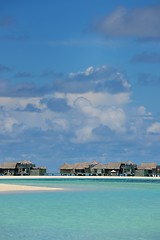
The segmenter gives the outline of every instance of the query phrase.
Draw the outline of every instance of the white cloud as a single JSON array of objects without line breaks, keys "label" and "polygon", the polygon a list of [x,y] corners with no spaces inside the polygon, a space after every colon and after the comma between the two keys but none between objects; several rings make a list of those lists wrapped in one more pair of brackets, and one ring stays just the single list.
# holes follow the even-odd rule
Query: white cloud
[{"label": "white cloud", "polygon": [[156,122],[154,123],[149,127],[147,129],[147,133],[155,133],[156,135],[156,133],[159,134],[160,134],[160,122]]},{"label": "white cloud", "polygon": [[126,76],[118,71],[112,67],[105,65],[102,66],[97,68],[89,67],[84,71],[76,73],[71,73],[68,78],[66,84],[66,81],[61,81],[61,85],[58,84],[58,87],[56,91],[57,92],[74,93],[74,94],[78,93],[97,92],[101,93],[102,92],[113,94],[124,93],[128,92],[128,94],[131,90],[131,86],[126,78]]},{"label": "white cloud", "polygon": [[0,133],[6,134],[10,133],[14,130],[14,126],[18,124],[18,123],[17,119],[9,115],[10,114],[3,113],[2,115],[1,113],[0,122]]},{"label": "white cloud", "polygon": [[46,108],[45,107],[45,105],[40,103],[41,98],[37,97],[30,97],[26,98],[20,97],[22,98],[16,97],[0,97],[0,106],[6,107],[4,108],[7,110],[14,110],[18,108],[22,110],[23,109],[29,104],[32,104],[36,107],[40,109]]},{"label": "white cloud", "polygon": [[95,129],[100,127],[101,126],[105,126],[112,131],[116,132],[117,133],[124,133],[126,130],[126,114],[122,108],[101,106],[95,106],[87,99],[83,97],[81,97],[75,100],[73,110],[77,116],[73,118],[75,122],[75,118],[77,119],[76,126],[73,124],[71,119],[71,123],[74,129],[75,126],[75,137],[76,135],[75,141],[82,142],[92,141],[97,140],[100,138],[93,133]]},{"label": "white cloud", "polygon": [[98,92],[86,92],[81,94],[75,93],[54,93],[54,97],[62,98],[66,99],[67,103],[72,109],[69,123],[72,125],[72,130],[74,131],[75,135],[74,141],[79,142],[84,142],[93,141],[97,140],[97,136],[93,133],[95,129],[101,126],[106,126],[112,131],[119,133],[126,132],[126,121],[127,117],[125,112],[122,108],[130,102],[130,93],[122,93],[112,94],[105,92],[106,93]]},{"label": "white cloud", "polygon": [[7,132],[12,132],[13,128],[14,125],[18,123],[18,121],[16,119],[12,118],[7,118],[4,122],[4,127]]},{"label": "white cloud", "polygon": [[106,111],[102,111],[100,117],[100,119],[102,124],[107,126],[108,127],[112,130],[119,132],[123,132],[125,131],[126,115],[123,109],[119,108],[112,107],[112,108],[107,109]]},{"label": "white cloud", "polygon": [[[0,100],[0,104],[3,110],[0,120],[0,131],[4,133],[7,132],[12,132],[13,128],[16,124],[20,131],[25,129],[25,130],[33,128],[38,128],[42,130],[42,131],[46,131],[50,129],[54,129],[65,130],[68,128],[68,122],[66,117],[65,114],[51,111],[48,109],[46,104],[41,102],[41,98],[37,97],[31,98],[14,98],[4,97],[6,98],[1,97]],[[35,111],[31,111],[25,110],[28,104],[31,104],[35,107]],[[40,112],[36,112],[36,109],[41,110]]]},{"label": "white cloud", "polygon": [[131,101],[130,98],[130,93],[122,93],[112,94],[105,92],[86,92],[84,93],[55,93],[54,96],[55,97],[63,98],[66,99],[69,105],[69,106],[73,107],[74,104],[77,99],[82,97],[86,99],[90,102],[95,106],[123,106],[127,104]]},{"label": "white cloud", "polygon": [[85,76],[88,76],[93,73],[94,69],[92,66],[90,67],[88,67],[85,72],[85,74],[84,72]]},{"label": "white cloud", "polygon": [[[54,130],[58,132],[63,132],[71,131],[75,136],[75,141],[82,142],[92,141],[97,139],[96,135],[92,133],[95,129],[102,125],[106,126],[113,131],[118,132],[124,132],[125,128],[126,116],[123,107],[130,102],[130,93],[121,93],[113,94],[105,92],[104,93],[98,92],[86,92],[81,94],[77,93],[57,93],[59,92],[53,94],[50,98],[60,99],[64,99],[71,108],[70,112],[55,112],[50,110],[45,103],[45,101],[42,101],[43,97],[21,98],[0,98],[0,102],[3,107],[5,112],[10,112],[10,120],[5,118],[5,126],[3,122],[3,128],[11,131],[15,123],[20,127],[19,131],[35,128],[39,128],[43,131]],[[35,111],[30,111],[26,109],[28,104],[31,104],[35,106]],[[36,112],[36,108],[40,110]]]},{"label": "white cloud", "polygon": [[88,119],[93,120],[94,118],[95,125],[94,123],[94,127],[97,127],[102,124],[102,125],[106,125],[108,127],[112,130],[120,131],[124,130],[124,128],[126,117],[124,112],[122,108],[110,107],[94,107],[88,100],[83,98],[79,98],[76,102],[76,108],[78,105],[78,108]]},{"label": "white cloud", "polygon": [[83,71],[76,73],[71,72],[69,75],[70,78],[76,78],[76,77],[81,75],[81,76],[85,75],[83,76],[88,76],[92,74],[94,72],[94,68],[91,66],[89,67],[84,71]]},{"label": "white cloud", "polygon": [[131,36],[143,38],[146,37],[160,37],[160,28],[159,24],[160,20],[160,6],[150,6],[148,7],[144,7],[132,9],[127,9],[124,7],[120,7],[115,10],[110,14],[105,17],[100,23],[98,27],[98,30],[108,36]]},{"label": "white cloud", "polygon": [[75,130],[75,138],[72,139],[73,142],[80,143],[84,143],[91,142],[97,139],[95,135],[93,133],[93,126],[86,125],[88,126],[85,126],[81,128]]},{"label": "white cloud", "polygon": [[38,128],[42,130],[43,131],[52,130],[50,129],[55,130],[59,129],[60,131],[64,130],[63,131],[67,129],[68,127],[67,119],[65,119],[64,115],[59,113],[55,113],[55,112],[49,110],[45,110],[45,111],[39,113],[35,112],[12,112],[12,116],[18,120],[19,124],[23,124],[24,125],[26,129],[34,128]]},{"label": "white cloud", "polygon": [[137,109],[139,115],[142,116],[147,119],[152,119],[153,117],[152,118],[152,113],[146,110],[147,109],[143,106],[139,106]]}]

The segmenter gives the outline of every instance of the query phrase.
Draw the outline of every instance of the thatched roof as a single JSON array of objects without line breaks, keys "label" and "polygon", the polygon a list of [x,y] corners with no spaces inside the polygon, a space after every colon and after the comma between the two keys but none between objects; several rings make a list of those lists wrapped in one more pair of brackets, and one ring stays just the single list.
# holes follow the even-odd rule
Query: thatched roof
[{"label": "thatched roof", "polygon": [[106,165],[106,169],[112,170],[115,169],[119,170],[121,166],[122,162],[110,162]]},{"label": "thatched roof", "polygon": [[60,168],[60,170],[70,169],[74,169],[74,165],[72,164],[64,163]]},{"label": "thatched roof", "polygon": [[[93,163],[85,162],[79,162],[72,164],[64,163],[60,168],[60,170],[75,169],[79,170],[89,168],[92,164]],[[94,165],[98,163],[96,162],[94,162]]]},{"label": "thatched roof", "polygon": [[105,164],[98,163],[98,164],[92,167],[92,169],[106,169],[107,165]]},{"label": "thatched roof", "polygon": [[141,163],[138,167],[139,170],[145,170],[143,169],[149,170],[156,169],[156,163]]},{"label": "thatched roof", "polygon": [[89,162],[77,162],[79,163],[75,163],[74,166],[75,169],[82,169],[89,168],[90,164]]},{"label": "thatched roof", "polygon": [[3,162],[5,163],[0,163],[0,169],[15,169],[16,168],[17,162]]}]

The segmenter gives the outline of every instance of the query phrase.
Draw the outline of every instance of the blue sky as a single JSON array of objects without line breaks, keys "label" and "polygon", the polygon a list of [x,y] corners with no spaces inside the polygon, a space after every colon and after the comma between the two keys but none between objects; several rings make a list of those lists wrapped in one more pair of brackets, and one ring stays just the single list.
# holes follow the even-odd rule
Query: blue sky
[{"label": "blue sky", "polygon": [[49,171],[57,170],[59,166],[65,162],[90,161],[94,159],[103,163],[111,161],[124,161],[131,160],[137,163],[154,161],[160,163],[160,46],[160,2],[155,0],[142,0],[138,1],[116,0],[109,1],[103,0],[83,0],[79,1],[71,0],[44,0],[34,1],[14,0],[0,0],[0,7],[0,140],[0,161],[16,161],[27,159],[39,165],[46,165]]}]

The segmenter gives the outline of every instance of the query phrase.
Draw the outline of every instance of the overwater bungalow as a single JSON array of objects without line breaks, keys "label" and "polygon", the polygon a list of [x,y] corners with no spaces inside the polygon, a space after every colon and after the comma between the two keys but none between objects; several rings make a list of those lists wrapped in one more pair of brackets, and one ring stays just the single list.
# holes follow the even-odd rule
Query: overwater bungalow
[{"label": "overwater bungalow", "polygon": [[63,175],[71,175],[75,174],[74,164],[72,164],[64,163],[60,168],[60,174]]},{"label": "overwater bungalow", "polygon": [[0,163],[0,175],[7,175],[12,176],[10,175],[15,175],[16,172],[17,174],[17,168],[16,170],[17,162],[3,162],[5,163]]},{"label": "overwater bungalow", "polygon": [[20,162],[8,162],[0,163],[0,174],[2,175],[6,175],[11,176],[13,175],[18,176],[41,175],[45,175],[46,173],[46,168],[44,167],[37,167],[31,162],[27,160],[24,160]]},{"label": "overwater bungalow", "polygon": [[156,176],[157,174],[157,164],[155,163],[141,163],[137,168],[137,170],[135,170],[135,176]]},{"label": "overwater bungalow", "polygon": [[110,162],[106,165],[105,174],[105,175],[110,176],[118,176],[122,174],[123,174],[122,168],[122,164],[123,165],[125,164],[121,162]]},{"label": "overwater bungalow", "polygon": [[36,165],[31,162],[27,160],[24,160],[20,162],[17,162],[16,169],[16,175],[20,175],[24,176],[31,175],[31,168],[32,170],[35,166]]},{"label": "overwater bungalow", "polygon": [[39,167],[34,167],[31,169],[30,170],[30,175],[33,176],[42,176],[46,175],[47,168],[43,166]]},{"label": "overwater bungalow", "polygon": [[80,176],[90,175],[90,163],[88,162],[78,162],[77,164],[76,162],[74,166],[75,172],[76,177],[78,174],[78,176],[82,175]]},{"label": "overwater bungalow", "polygon": [[65,163],[60,167],[60,171],[61,175],[65,175],[86,176],[114,176],[160,176],[160,166],[156,165],[156,163],[143,163],[137,167],[137,165],[131,161],[123,162],[110,162],[106,164],[99,163],[95,161],[91,162],[80,162],[72,164]]},{"label": "overwater bungalow", "polygon": [[136,165],[130,162],[125,163],[123,162],[111,162],[107,164],[104,164],[94,161],[92,162],[80,162],[72,164],[65,163],[60,167],[60,171],[61,175],[69,175],[84,176],[88,175],[105,176],[110,176],[129,175],[133,175],[133,174],[135,167],[132,167]]},{"label": "overwater bungalow", "polygon": [[100,176],[104,176],[105,175],[105,171],[107,166],[107,164],[104,164],[98,163],[92,167],[91,168],[91,175]]},{"label": "overwater bungalow", "polygon": [[130,160],[126,162],[125,162],[121,165],[122,173],[122,175],[127,176],[134,176],[135,174],[135,170],[137,169],[137,165],[131,161]]},{"label": "overwater bungalow", "polygon": [[97,166],[97,162],[95,161],[91,162],[79,162],[72,164],[64,163],[60,168],[60,174],[63,175],[67,175],[84,176],[91,175],[91,168],[93,168],[96,164]]}]

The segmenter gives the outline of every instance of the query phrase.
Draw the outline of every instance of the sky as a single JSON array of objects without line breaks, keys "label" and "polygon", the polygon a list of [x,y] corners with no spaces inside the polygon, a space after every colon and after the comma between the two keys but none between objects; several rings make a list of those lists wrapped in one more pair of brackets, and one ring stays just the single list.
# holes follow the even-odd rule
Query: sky
[{"label": "sky", "polygon": [[27,0],[0,0],[0,162],[30,160],[38,166],[46,166],[49,172],[57,171],[64,162],[72,163],[97,160],[102,163],[132,160],[136,163],[145,162],[156,162],[160,164],[160,36],[160,0],[114,0],[110,1],[104,0],[41,0],[37,1]]}]

